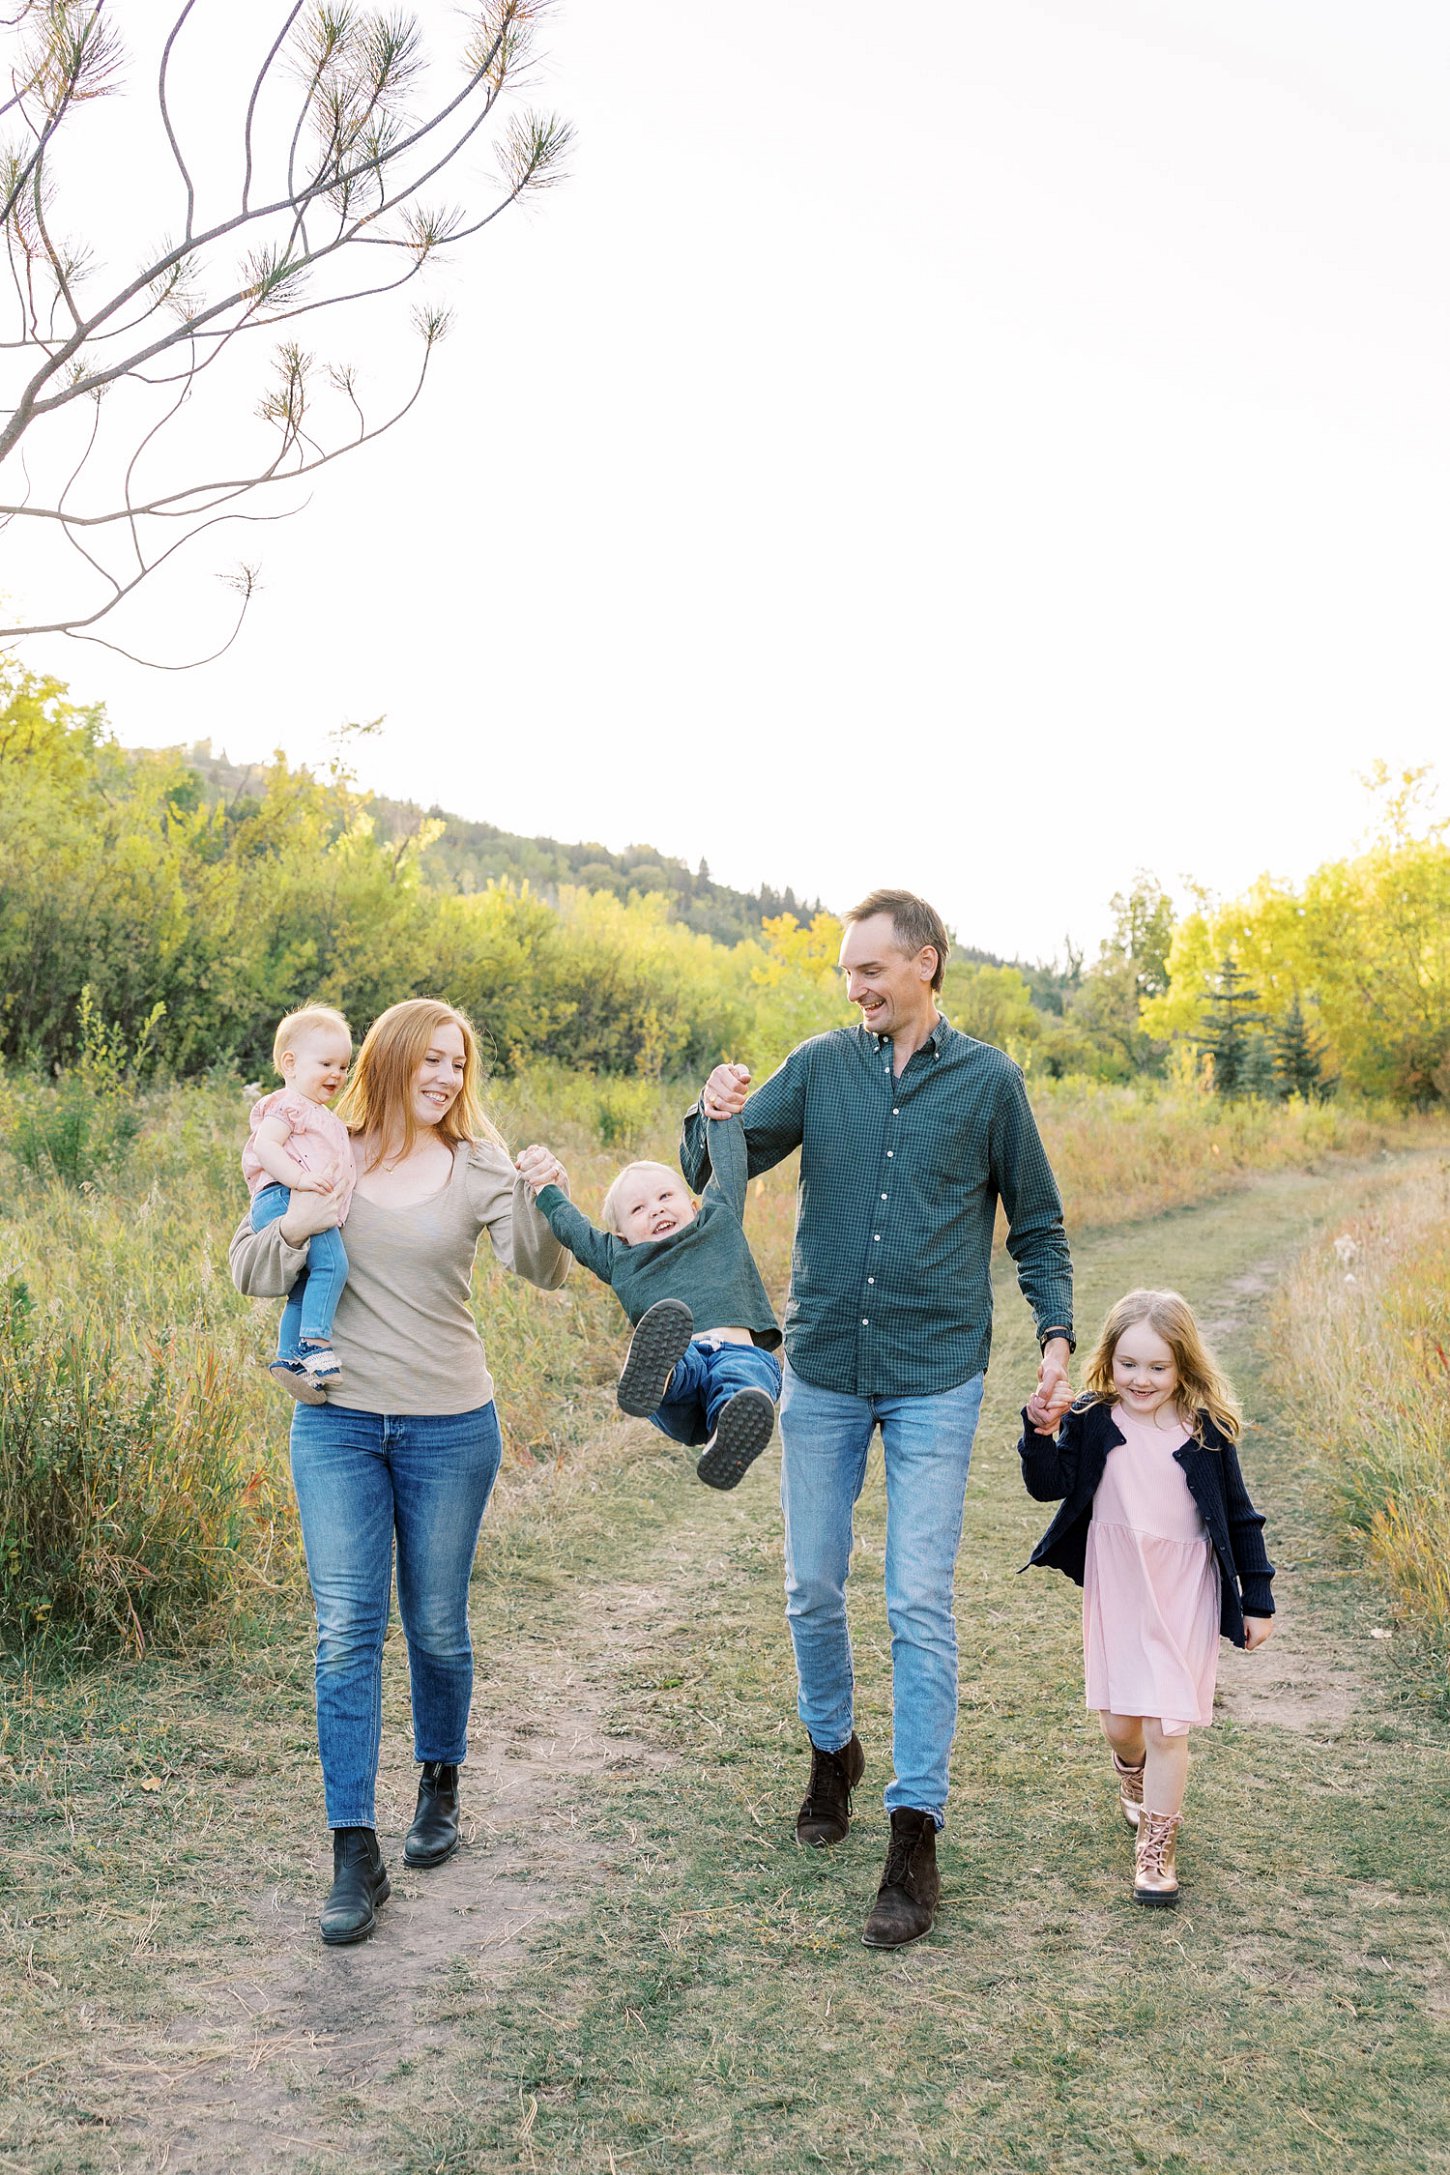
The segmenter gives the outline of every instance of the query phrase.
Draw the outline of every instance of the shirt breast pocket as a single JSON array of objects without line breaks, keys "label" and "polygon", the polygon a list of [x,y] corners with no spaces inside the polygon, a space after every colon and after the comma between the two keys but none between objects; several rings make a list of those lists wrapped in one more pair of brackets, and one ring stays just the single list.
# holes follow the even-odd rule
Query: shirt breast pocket
[{"label": "shirt breast pocket", "polygon": [[[990,1171],[986,1140],[981,1134],[956,1131],[942,1142],[933,1145],[916,1166],[918,1184],[925,1198],[959,1205],[965,1200],[979,1196],[989,1185]],[[908,1169],[913,1168],[908,1145]]]}]

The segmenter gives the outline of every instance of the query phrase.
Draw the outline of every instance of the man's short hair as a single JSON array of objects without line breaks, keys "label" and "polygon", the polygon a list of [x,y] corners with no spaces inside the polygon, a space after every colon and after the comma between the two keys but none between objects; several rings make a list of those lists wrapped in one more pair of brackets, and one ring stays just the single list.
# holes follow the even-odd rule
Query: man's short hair
[{"label": "man's short hair", "polygon": [[950,945],[945,925],[936,910],[922,898],[905,890],[879,889],[872,892],[842,917],[847,926],[881,914],[891,916],[898,947],[910,957],[926,945],[932,946],[936,953],[936,966],[931,983],[932,990],[940,992]]}]

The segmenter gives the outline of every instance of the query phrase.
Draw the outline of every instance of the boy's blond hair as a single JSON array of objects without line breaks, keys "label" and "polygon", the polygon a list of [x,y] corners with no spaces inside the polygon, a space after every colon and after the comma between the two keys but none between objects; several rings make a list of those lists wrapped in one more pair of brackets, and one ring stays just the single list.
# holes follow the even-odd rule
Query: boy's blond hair
[{"label": "boy's blond hair", "polygon": [[273,1066],[278,1075],[282,1073],[282,1059],[300,1036],[319,1029],[335,1028],[346,1034],[351,1044],[352,1032],[347,1019],[337,1009],[324,1005],[309,1005],[287,1014],[278,1025],[273,1043]]},{"label": "boy's blond hair", "polygon": [[601,1213],[605,1228],[615,1235],[622,1236],[617,1219],[618,1197],[625,1182],[632,1174],[644,1171],[660,1173],[679,1183],[684,1183],[678,1170],[652,1160],[637,1160],[623,1167],[616,1175],[605,1196]]}]

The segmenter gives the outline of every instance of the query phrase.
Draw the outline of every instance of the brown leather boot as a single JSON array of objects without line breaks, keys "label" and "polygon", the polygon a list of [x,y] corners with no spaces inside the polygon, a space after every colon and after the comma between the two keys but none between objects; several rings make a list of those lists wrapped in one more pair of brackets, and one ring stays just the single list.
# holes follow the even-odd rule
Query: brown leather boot
[{"label": "brown leather boot", "polygon": [[796,1842],[805,1847],[825,1847],[842,1841],[850,1825],[851,1793],[863,1777],[865,1766],[864,1752],[854,1731],[846,1746],[832,1753],[812,1744],[812,1767],[807,1792],[796,1821]]},{"label": "brown leather boot", "polygon": [[1137,1766],[1130,1766],[1114,1751],[1112,1755],[1113,1764],[1119,1783],[1119,1805],[1126,1823],[1134,1830],[1138,1828],[1143,1801],[1145,1761],[1140,1761]]},{"label": "brown leather boot", "polygon": [[940,1894],[940,1882],[935,1853],[936,1827],[931,1813],[910,1808],[898,1808],[891,1813],[891,1837],[877,1898],[861,1936],[864,1944],[876,1948],[895,1948],[918,1939],[931,1929]]},{"label": "brown leather boot", "polygon": [[1134,1900],[1148,1906],[1175,1906],[1178,1899],[1178,1883],[1175,1860],[1177,1835],[1181,1824],[1181,1815],[1152,1812],[1145,1806],[1140,1819],[1135,1857]]}]

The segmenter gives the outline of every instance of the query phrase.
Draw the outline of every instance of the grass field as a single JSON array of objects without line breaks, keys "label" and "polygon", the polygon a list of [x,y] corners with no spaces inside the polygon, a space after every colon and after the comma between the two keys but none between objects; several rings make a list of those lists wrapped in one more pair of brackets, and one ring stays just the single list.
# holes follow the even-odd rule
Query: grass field
[{"label": "grass field", "polygon": [[[1063,2175],[1114,2165],[1207,2175],[1244,2166],[1364,2172],[1448,2166],[1446,1720],[1441,1683],[1397,1635],[1378,1584],[1344,1561],[1323,1465],[1305,1458],[1293,1381],[1269,1324],[1275,1291],[1308,1240],[1393,1209],[1400,1184],[1423,1185],[1430,1160],[1327,1161],[1315,1169],[1240,1169],[1232,1189],[1079,1238],[1081,1320],[1142,1279],[1178,1283],[1210,1321],[1254,1421],[1243,1456],[1280,1568],[1281,1624],[1262,1656],[1225,1655],[1219,1722],[1200,1741],[1181,1856],[1185,1898],[1175,1914],[1137,1911],[1105,1757],[1082,1709],[1075,1590],[1049,1574],[1015,1575],[1046,1515],[1022,1493],[1011,1443],[1034,1352],[1025,1308],[1004,1288],[959,1580],[964,1680],[942,1914],[930,1942],[897,1956],[869,1956],[857,1937],[880,1867],[890,1660],[880,1596],[880,1470],[869,1480],[853,1586],[862,1733],[870,1764],[851,1838],[834,1853],[798,1853],[790,1832],[805,1772],[780,1600],[773,1452],[733,1497],[710,1497],[651,1431],[610,1421],[600,1380],[616,1340],[608,1315],[543,1313],[577,1326],[585,1357],[547,1393],[567,1418],[566,1454],[516,1455],[486,1529],[474,1599],[480,1676],[466,1852],[435,1875],[400,1878],[377,1937],[357,1953],[321,1951],[312,1924],[323,1875],[305,1603],[295,1572],[194,1653],[67,1670],[50,1649],[9,1682],[0,1781],[12,1836],[2,1901],[7,2001],[0,2167],[35,2175],[141,2169],[441,2175],[584,2171],[1006,2170]],[[411,1803],[401,1655],[389,1645],[383,1825],[390,1858]],[[209,1303],[239,1365],[262,1339],[222,1289]],[[586,1168],[583,1191],[616,1159],[615,1141]]]},{"label": "grass field", "polygon": [[[296,1570],[296,1533],[285,1469],[285,1410],[265,1372],[277,1310],[239,1300],[225,1274],[226,1241],[244,1204],[236,1163],[249,1099],[236,1082],[158,1090],[139,1104],[140,1134],[127,1159],[79,1188],[32,1175],[0,1156],[0,1646],[26,1657],[187,1642],[216,1630]],[[1439,1137],[1428,1123],[1350,1104],[1226,1105],[1202,1095],[1047,1083],[1037,1102],[1074,1233],[1122,1224],[1233,1190],[1258,1171],[1306,1166]],[[569,1455],[589,1433],[617,1361],[620,1318],[610,1295],[580,1271],[559,1294],[543,1294],[502,1273],[484,1251],[476,1282],[512,1472]],[[633,1154],[673,1157],[686,1089],[544,1069],[504,1084],[495,1111],[511,1145],[542,1137],[565,1155],[581,1205],[596,1212],[612,1173]],[[785,1165],[753,1186],[749,1228],[769,1285],[782,1292],[788,1277],[794,1172]],[[0,1079],[0,1141],[61,1112],[80,1123],[72,1082],[55,1088],[18,1075]],[[168,1413],[164,1451],[157,1449],[156,1410]]]}]

